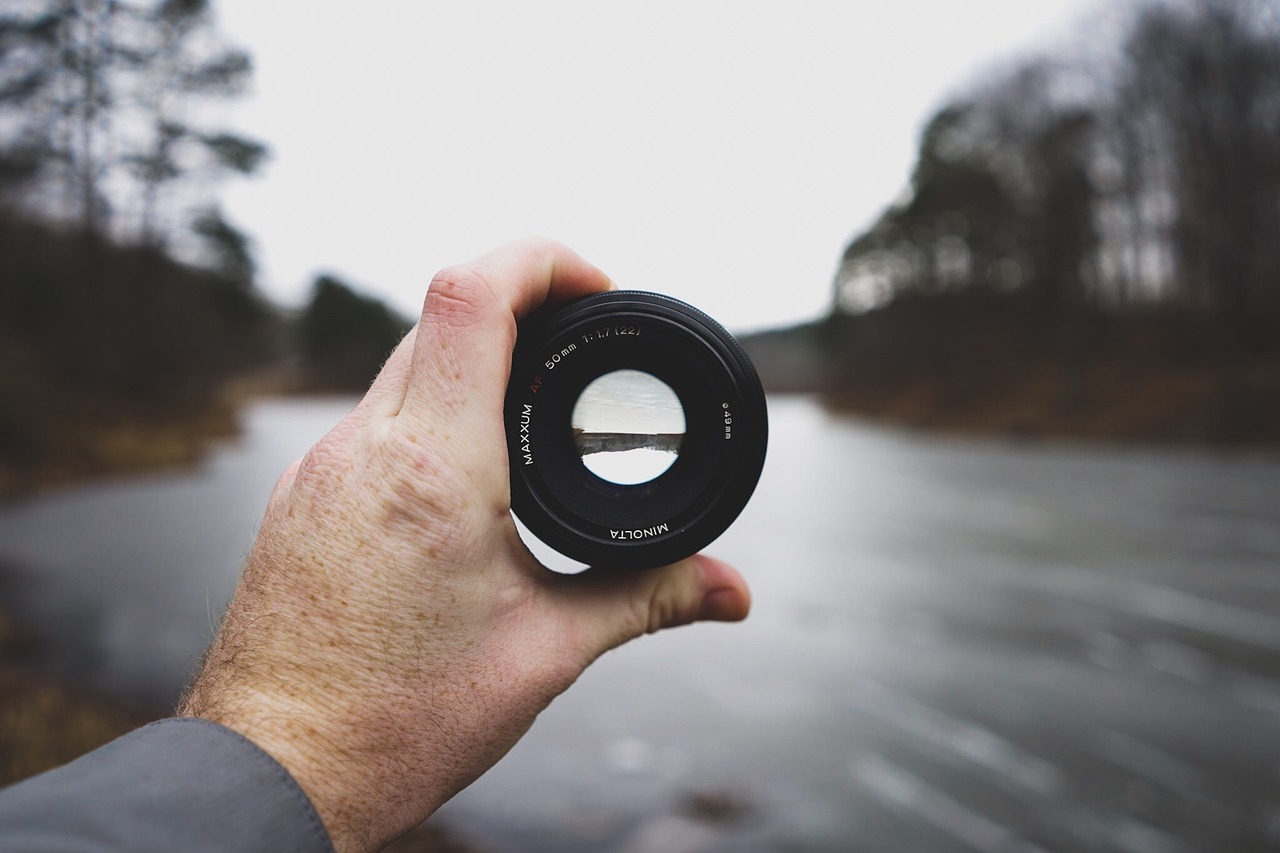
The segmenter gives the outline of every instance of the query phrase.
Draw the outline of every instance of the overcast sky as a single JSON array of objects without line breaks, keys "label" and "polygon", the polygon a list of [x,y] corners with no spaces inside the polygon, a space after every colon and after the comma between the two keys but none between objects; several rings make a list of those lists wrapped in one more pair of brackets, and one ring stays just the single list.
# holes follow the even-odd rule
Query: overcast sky
[{"label": "overcast sky", "polygon": [[230,111],[235,126],[270,143],[274,156],[262,177],[227,188],[227,214],[255,237],[267,292],[288,303],[301,302],[316,272],[331,271],[415,314],[432,272],[514,238],[538,233],[565,241],[626,287],[663,291],[696,304],[737,331],[814,319],[830,304],[831,279],[842,248],[905,187],[920,126],[950,93],[993,64],[1056,43],[1092,5],[1088,0],[854,0],[818,2],[659,2],[655,0],[472,0],[462,3],[385,0],[363,4],[219,0],[219,20],[225,35],[252,53],[257,68],[254,92]]}]

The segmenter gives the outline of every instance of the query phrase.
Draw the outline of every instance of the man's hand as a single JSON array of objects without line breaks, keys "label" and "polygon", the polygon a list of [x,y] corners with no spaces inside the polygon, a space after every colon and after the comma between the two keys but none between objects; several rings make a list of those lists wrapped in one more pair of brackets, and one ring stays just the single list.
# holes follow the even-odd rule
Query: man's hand
[{"label": "man's hand", "polygon": [[400,344],[358,406],[280,479],[222,625],[181,712],[213,720],[245,734],[287,768],[310,796],[339,851],[377,849],[416,824],[495,763],[527,730],[536,716],[601,653],[643,633],[700,619],[737,621],[749,611],[749,592],[736,570],[702,555],[659,570],[622,573],[599,568],[574,576],[556,575],[539,564],[520,541],[510,515],[508,472],[502,410],[518,319],[547,300],[556,302],[612,287],[604,274],[561,245],[534,240],[504,247],[473,262],[442,271],[432,280],[419,322]]}]

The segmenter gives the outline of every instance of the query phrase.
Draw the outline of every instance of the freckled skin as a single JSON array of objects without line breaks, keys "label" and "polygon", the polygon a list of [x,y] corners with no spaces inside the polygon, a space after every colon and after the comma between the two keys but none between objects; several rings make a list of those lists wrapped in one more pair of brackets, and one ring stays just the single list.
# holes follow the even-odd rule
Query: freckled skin
[{"label": "freckled skin", "polygon": [[401,343],[357,408],[280,478],[222,624],[180,711],[214,720],[245,734],[281,762],[307,791],[339,851],[376,850],[423,819],[496,762],[530,726],[537,714],[600,654],[640,634],[701,619],[733,621],[746,617],[750,596],[740,575],[725,564],[700,556],[655,571],[624,573],[595,569],[571,578],[551,574],[522,546],[509,512],[509,486],[501,413],[517,319],[549,299],[559,301],[611,287],[605,275],[565,248],[546,241],[526,241],[438,274],[429,287],[420,321]]}]

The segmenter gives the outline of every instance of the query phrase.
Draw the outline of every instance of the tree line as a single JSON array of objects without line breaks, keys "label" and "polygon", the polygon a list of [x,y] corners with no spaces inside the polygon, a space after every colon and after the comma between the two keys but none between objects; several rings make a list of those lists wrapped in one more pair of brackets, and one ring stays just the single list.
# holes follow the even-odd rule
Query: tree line
[{"label": "tree line", "polygon": [[226,179],[258,173],[270,156],[265,143],[219,126],[216,105],[245,93],[252,79],[252,60],[220,32],[211,0],[11,0],[0,9],[0,464],[64,452],[56,437],[63,425],[117,417],[180,418],[206,409],[232,377],[289,363],[306,387],[360,391],[407,326],[401,317],[328,275],[317,279],[310,304],[299,313],[282,310],[259,292],[252,239],[223,214],[217,192]]},{"label": "tree line", "polygon": [[[992,71],[943,105],[924,125],[912,176],[904,193],[846,247],[836,276],[831,317],[797,333],[758,343],[779,358],[793,349],[837,406],[917,423],[961,424],[1019,432],[1222,442],[1280,441],[1280,87],[1280,3],[1275,0],[1139,0],[1102,7],[1066,46]],[[793,375],[778,375],[778,387],[810,387]]]},{"label": "tree line", "polygon": [[1165,304],[1214,313],[1235,345],[1248,347],[1274,326],[1280,296],[1280,15],[1276,0],[1158,0],[1107,10],[1067,55],[1034,58],[977,85],[939,110],[924,129],[908,194],[847,247],[836,283],[838,310],[857,314],[901,296],[974,289],[1021,295],[1051,314],[1083,307],[1111,310]]}]

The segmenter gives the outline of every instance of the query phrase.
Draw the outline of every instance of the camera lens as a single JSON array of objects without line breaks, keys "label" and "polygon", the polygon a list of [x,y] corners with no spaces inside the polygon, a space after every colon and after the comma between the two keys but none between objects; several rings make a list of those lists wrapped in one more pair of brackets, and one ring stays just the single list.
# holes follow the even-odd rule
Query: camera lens
[{"label": "camera lens", "polygon": [[533,535],[569,558],[593,565],[644,568],[667,564],[695,553],[719,536],[744,508],[760,476],[767,442],[767,415],[764,395],[752,364],[733,337],[711,318],[683,302],[651,292],[617,291],[592,295],[530,317],[520,326],[505,407],[513,510]]}]

